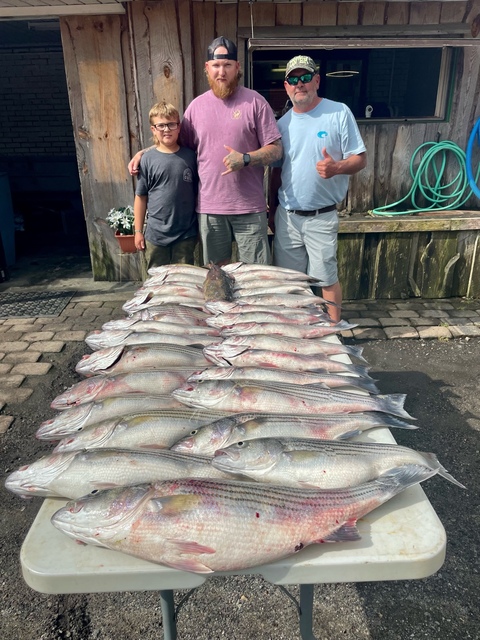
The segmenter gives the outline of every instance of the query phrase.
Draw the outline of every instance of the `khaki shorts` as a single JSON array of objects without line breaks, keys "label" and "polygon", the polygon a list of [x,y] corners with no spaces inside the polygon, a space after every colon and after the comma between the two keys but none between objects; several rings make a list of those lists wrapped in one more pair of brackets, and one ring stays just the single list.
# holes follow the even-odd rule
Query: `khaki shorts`
[{"label": "khaki shorts", "polygon": [[238,260],[247,263],[270,264],[270,252],[267,233],[267,217],[266,212],[258,213],[229,215],[215,214],[199,214],[199,227],[203,250],[203,258],[204,264],[222,262],[230,260],[232,253],[232,241],[236,241],[238,249]]},{"label": "khaki shorts", "polygon": [[303,217],[287,211],[279,205],[275,214],[274,265],[294,269],[310,275],[320,280],[320,286],[330,286],[338,282],[337,259],[337,247],[339,223],[337,210],[310,217]]},{"label": "khaki shorts", "polygon": [[158,246],[145,239],[145,253],[146,269],[153,267],[179,263],[184,264],[194,264],[194,253],[197,237],[193,237],[175,242],[167,246]]}]

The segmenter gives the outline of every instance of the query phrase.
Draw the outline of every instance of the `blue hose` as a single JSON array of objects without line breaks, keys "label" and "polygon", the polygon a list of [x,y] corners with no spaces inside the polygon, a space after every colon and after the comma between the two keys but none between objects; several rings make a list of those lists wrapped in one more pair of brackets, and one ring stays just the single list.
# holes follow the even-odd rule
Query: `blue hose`
[{"label": "blue hose", "polygon": [[[474,178],[471,168],[471,158],[474,138],[480,126],[480,118],[474,127],[468,143],[467,154],[470,149],[469,156],[455,143],[451,141],[436,142],[428,142],[421,145],[415,150],[410,162],[410,172],[413,182],[412,187],[405,197],[394,203],[373,209],[369,213],[373,215],[383,215],[387,216],[402,215],[409,215],[422,211],[458,209],[475,193],[480,199],[480,191],[476,184],[480,175],[480,165]],[[447,153],[453,153],[459,167],[456,177],[446,184],[443,184],[443,176],[447,162]],[[412,207],[406,210],[396,211],[390,211],[407,200],[411,201]],[[416,171],[412,168],[417,155],[422,149],[426,149]],[[429,204],[423,206],[417,204],[416,199],[419,192]]]},{"label": "blue hose", "polygon": [[468,141],[466,153],[466,164],[467,176],[470,188],[475,195],[480,199],[480,188],[477,186],[478,172],[476,177],[473,176],[472,165],[472,154],[475,138],[476,137],[478,138],[477,142],[480,147],[480,117],[476,123],[472,131]]}]

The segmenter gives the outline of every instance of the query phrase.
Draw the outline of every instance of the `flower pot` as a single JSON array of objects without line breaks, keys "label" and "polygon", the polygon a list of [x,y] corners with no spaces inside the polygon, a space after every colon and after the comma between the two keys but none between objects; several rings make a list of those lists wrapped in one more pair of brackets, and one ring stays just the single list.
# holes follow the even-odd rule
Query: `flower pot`
[{"label": "flower pot", "polygon": [[133,235],[125,235],[119,234],[116,230],[115,236],[119,244],[122,253],[135,253],[137,250],[135,246],[135,240],[134,242],[135,236]]}]

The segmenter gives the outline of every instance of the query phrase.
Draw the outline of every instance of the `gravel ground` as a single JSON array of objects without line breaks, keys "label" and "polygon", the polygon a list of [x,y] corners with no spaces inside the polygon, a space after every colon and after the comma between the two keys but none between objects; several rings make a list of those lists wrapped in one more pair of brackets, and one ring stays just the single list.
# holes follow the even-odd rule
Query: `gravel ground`
[{"label": "gravel ground", "polygon": [[[435,576],[415,581],[321,585],[315,587],[314,632],[317,640],[399,640],[423,638],[449,640],[480,638],[480,621],[478,595],[480,591],[478,562],[480,511],[478,496],[480,492],[479,458],[480,398],[478,381],[480,370],[480,339],[448,341],[422,341],[414,340],[366,341],[364,353],[383,393],[407,393],[406,410],[418,419],[419,431],[396,430],[394,434],[399,443],[421,450],[435,452],[444,466],[467,487],[465,491],[436,476],[422,486],[446,529],[448,542],[446,562]],[[157,640],[163,633],[159,596],[154,592],[58,596],[42,595],[31,590],[23,581],[19,560],[20,547],[41,503],[40,499],[24,501],[0,488],[1,545],[3,558],[1,584],[1,637],[5,640],[57,640],[67,638],[74,640]],[[212,579],[196,591],[180,610],[178,624],[178,640],[215,640],[220,637],[235,640],[294,640],[300,637],[295,606],[279,589],[259,579],[244,576],[224,579]],[[49,356],[54,365],[48,375],[38,377],[31,397],[21,405],[8,407],[8,413],[16,416],[15,422],[0,439],[2,477],[19,466],[49,452],[52,446],[36,440],[33,435],[40,422],[56,414],[49,407],[50,400],[79,379],[73,368],[86,350],[85,345],[69,343],[62,353]],[[184,592],[176,592],[177,603]],[[35,384],[31,376],[27,385]]]}]

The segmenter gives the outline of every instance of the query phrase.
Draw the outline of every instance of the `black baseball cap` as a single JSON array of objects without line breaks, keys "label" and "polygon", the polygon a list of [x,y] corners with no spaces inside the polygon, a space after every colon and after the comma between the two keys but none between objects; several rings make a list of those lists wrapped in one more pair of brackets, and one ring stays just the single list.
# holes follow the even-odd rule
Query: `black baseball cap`
[{"label": "black baseball cap", "polygon": [[[208,53],[207,60],[222,59],[237,60],[237,48],[235,44],[230,40],[222,36],[215,38],[211,43],[208,48]],[[216,49],[220,47],[224,47],[228,53],[224,54],[215,54]]]}]

